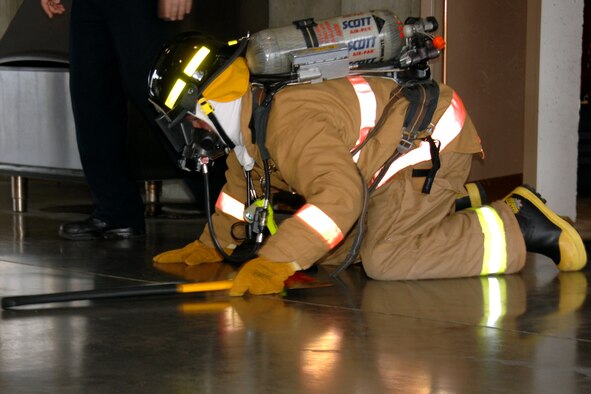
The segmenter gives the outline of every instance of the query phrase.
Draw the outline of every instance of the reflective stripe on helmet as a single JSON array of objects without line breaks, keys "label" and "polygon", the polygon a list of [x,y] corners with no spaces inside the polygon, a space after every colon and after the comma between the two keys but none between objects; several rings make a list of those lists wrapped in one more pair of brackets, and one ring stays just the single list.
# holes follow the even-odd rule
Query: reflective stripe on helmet
[{"label": "reflective stripe on helmet", "polygon": [[[359,102],[361,114],[361,121],[359,135],[358,139],[353,150],[366,140],[368,132],[375,126],[376,118],[377,104],[375,95],[367,81],[362,76],[347,76],[348,79],[352,85],[356,93]],[[360,155],[360,150],[353,157],[354,162],[357,163]]]},{"label": "reflective stripe on helmet", "polygon": [[185,88],[186,84],[183,80],[179,79],[177,79],[165,101],[165,105],[171,110],[174,106],[184,88]]},{"label": "reflective stripe on helmet", "polygon": [[199,49],[191,59],[183,71],[187,76],[192,77],[195,72],[199,66],[207,56],[211,50],[204,46]]},{"label": "reflective stripe on helmet", "polygon": [[330,249],[334,248],[344,237],[342,232],[340,229],[332,219],[316,206],[311,204],[306,204],[294,215],[312,229],[323,239]]},{"label": "reflective stripe on helmet", "polygon": [[221,192],[216,202],[216,208],[222,212],[235,218],[241,221],[245,221],[244,220],[243,216],[245,208],[244,204],[235,199],[229,195],[223,192]]},{"label": "reflective stripe on helmet", "polygon": [[[463,127],[466,117],[466,110],[459,96],[454,92],[450,105],[440,119],[435,128],[431,137],[440,142],[440,150],[443,150],[459,134]],[[420,145],[394,161],[380,182],[377,187],[380,187],[402,169],[431,159],[429,142],[423,140]],[[378,175],[381,169],[375,173],[374,177]]]},{"label": "reflective stripe on helmet", "polygon": [[484,237],[484,250],[482,268],[480,275],[486,275],[506,272],[507,258],[506,243],[504,226],[502,220],[496,211],[490,207],[487,206],[474,209],[478,217]]}]

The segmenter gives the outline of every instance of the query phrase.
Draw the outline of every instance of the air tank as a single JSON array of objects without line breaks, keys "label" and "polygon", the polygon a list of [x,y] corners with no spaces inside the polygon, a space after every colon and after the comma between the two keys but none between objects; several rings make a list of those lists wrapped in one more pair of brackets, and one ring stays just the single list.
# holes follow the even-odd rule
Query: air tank
[{"label": "air tank", "polygon": [[404,42],[402,34],[403,24],[393,12],[385,10],[378,10],[337,17],[313,22],[308,28],[297,28],[298,20],[291,25],[277,28],[266,29],[253,34],[250,38],[246,53],[247,62],[251,72],[255,74],[279,74],[291,72],[290,52],[311,47],[320,47],[338,44],[345,44],[348,48],[349,60],[351,64],[360,64],[387,61],[398,57]]}]

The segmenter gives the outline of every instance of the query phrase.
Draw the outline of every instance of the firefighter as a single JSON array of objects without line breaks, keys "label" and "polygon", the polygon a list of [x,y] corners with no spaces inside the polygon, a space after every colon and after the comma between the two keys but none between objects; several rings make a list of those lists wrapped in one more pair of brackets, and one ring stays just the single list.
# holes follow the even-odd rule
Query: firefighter
[{"label": "firefighter", "polygon": [[[399,92],[403,88],[391,78],[354,75],[318,83],[287,86],[273,94],[263,144],[252,129],[253,112],[259,101],[252,98],[258,91],[249,78],[249,70],[240,45],[231,46],[197,32],[177,37],[164,48],[150,75],[150,99],[168,121],[165,132],[175,133],[175,124],[189,119],[196,131],[202,129],[221,137],[220,144],[229,148],[227,182],[218,198],[212,224],[217,242],[227,251],[234,249],[237,242],[232,236],[234,223],[243,221],[245,189],[250,181],[262,195],[265,183],[269,183],[273,192],[284,191],[302,196],[306,203],[279,225],[277,231],[266,239],[253,258],[243,264],[234,281],[231,295],[280,293],[284,280],[298,270],[305,270],[316,264],[341,264],[360,238],[358,258],[367,274],[376,280],[397,280],[464,277],[516,273],[524,267],[527,251],[540,253],[551,258],[561,271],[575,271],[584,268],[587,259],[583,242],[574,228],[547,207],[533,189],[520,185],[504,199],[484,206],[458,211],[454,209],[457,194],[464,193],[473,155],[481,152],[480,139],[459,95],[448,86],[436,84],[437,94],[429,127],[412,137],[410,148],[387,165],[406,137],[403,128],[410,100]],[[198,239],[182,248],[161,253],[154,257],[154,262],[196,264],[222,261],[223,257],[214,246],[210,229],[206,228]],[[267,178],[262,163],[265,153],[270,157],[270,174]],[[356,227],[356,220],[363,218],[363,227]]]}]

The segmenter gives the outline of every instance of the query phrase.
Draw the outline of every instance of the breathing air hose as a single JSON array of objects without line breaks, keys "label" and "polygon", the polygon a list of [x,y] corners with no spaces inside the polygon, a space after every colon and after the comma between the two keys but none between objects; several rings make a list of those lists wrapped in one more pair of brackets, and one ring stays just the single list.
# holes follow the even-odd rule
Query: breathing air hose
[{"label": "breathing air hose", "polygon": [[[201,172],[204,178],[204,193],[205,202],[208,206],[205,210],[210,235],[216,249],[221,254],[225,261],[235,264],[241,264],[256,257],[258,250],[262,244],[262,236],[255,241],[250,251],[243,256],[238,258],[225,252],[224,248],[220,244],[214,230],[211,212],[209,208],[210,194],[208,164],[203,163],[201,167]],[[265,180],[264,203],[263,208],[266,213],[270,199],[270,172],[268,160],[263,160],[264,166]],[[263,231],[264,226],[261,226],[260,231]],[[263,225],[267,223],[264,220]]]},{"label": "breathing air hose", "polygon": [[345,259],[330,276],[334,278],[336,277],[353,263],[354,263],[359,253],[365,230],[364,222],[365,222],[368,210],[368,204],[369,194],[368,189],[365,183],[365,180],[358,167],[356,167],[362,182],[363,198],[362,211],[357,222],[357,233],[353,243]]},{"label": "breathing air hose", "polygon": [[258,245],[255,244],[252,251],[244,258],[239,259],[228,254],[221,245],[218,240],[214,230],[211,212],[209,205],[210,197],[210,193],[208,169],[208,164],[202,164],[201,171],[204,178],[204,191],[205,203],[207,206],[205,210],[207,219],[208,227],[210,234],[212,240],[217,250],[227,262],[235,264],[241,264],[250,259],[256,257],[256,250],[258,249]]}]

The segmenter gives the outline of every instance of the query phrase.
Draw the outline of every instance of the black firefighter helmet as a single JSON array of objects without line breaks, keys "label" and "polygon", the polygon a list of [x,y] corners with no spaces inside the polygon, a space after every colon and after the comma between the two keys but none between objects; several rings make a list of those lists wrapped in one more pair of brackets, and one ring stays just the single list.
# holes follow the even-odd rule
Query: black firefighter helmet
[{"label": "black firefighter helmet", "polygon": [[150,72],[148,83],[150,100],[161,113],[166,115],[170,122],[177,123],[189,112],[194,110],[198,99],[202,97],[204,90],[231,64],[243,53],[247,43],[246,39],[227,43],[210,36],[197,32],[187,32],[177,36],[165,44]]}]

